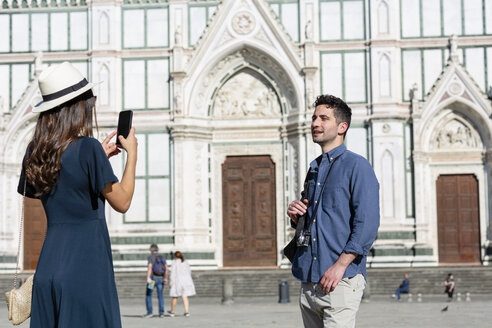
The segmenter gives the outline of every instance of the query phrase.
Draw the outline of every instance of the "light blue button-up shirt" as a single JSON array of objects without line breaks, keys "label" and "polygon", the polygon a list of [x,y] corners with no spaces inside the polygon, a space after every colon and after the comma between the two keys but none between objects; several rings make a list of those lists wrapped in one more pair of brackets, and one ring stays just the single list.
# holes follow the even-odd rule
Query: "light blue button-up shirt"
[{"label": "light blue button-up shirt", "polygon": [[[343,144],[323,154],[311,162],[304,186],[304,190],[308,190],[308,219],[306,228],[312,220],[311,233],[311,244],[306,247],[299,247],[292,266],[292,272],[295,277],[303,282],[319,282],[326,270],[334,264],[342,253],[353,253],[358,255],[345,271],[344,277],[352,277],[360,273],[366,278],[366,257],[376,237],[380,221],[379,210],[379,185],[372,167],[366,159],[350,151]],[[323,194],[319,198],[323,182],[333,162],[333,167],[330,171]],[[316,216],[313,221],[313,212],[318,200],[320,201]]]}]

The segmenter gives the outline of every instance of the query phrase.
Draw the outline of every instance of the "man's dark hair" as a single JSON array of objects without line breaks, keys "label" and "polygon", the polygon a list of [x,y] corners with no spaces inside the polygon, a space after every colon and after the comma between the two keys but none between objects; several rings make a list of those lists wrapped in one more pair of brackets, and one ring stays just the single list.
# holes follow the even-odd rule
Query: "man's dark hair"
[{"label": "man's dark hair", "polygon": [[[336,120],[337,124],[344,122],[348,123],[348,127],[350,127],[351,119],[352,112],[350,107],[341,99],[337,97],[330,95],[319,95],[314,103],[314,107],[321,105],[325,105],[330,108],[334,109],[334,116]],[[346,131],[344,135],[345,137]]]}]

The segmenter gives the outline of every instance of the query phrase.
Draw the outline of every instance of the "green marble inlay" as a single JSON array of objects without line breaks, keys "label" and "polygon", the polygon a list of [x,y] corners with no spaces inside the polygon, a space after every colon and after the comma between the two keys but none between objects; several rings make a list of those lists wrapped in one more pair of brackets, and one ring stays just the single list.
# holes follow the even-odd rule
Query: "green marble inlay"
[{"label": "green marble inlay", "polygon": [[117,245],[135,245],[148,244],[149,246],[153,243],[160,244],[174,244],[174,236],[130,236],[128,237],[111,237],[111,243]]},{"label": "green marble inlay", "polygon": [[16,256],[12,256],[5,255],[1,256],[0,257],[0,263],[13,263],[15,264],[17,259]]},{"label": "green marble inlay", "polygon": [[433,254],[433,249],[431,248],[416,248],[415,251],[415,255],[419,255],[432,256]]},{"label": "green marble inlay", "polygon": [[417,248],[413,249],[401,248],[381,248],[379,249],[374,249],[370,252],[375,256],[410,256],[433,255],[433,249],[431,248]]},{"label": "green marble inlay", "polygon": [[209,253],[194,252],[190,252],[188,253],[183,253],[183,255],[185,259],[196,260],[211,260],[215,259],[214,253],[213,252]]},{"label": "green marble inlay", "polygon": [[381,239],[385,240],[390,239],[396,239],[401,240],[403,239],[408,240],[413,240],[415,239],[414,232],[408,231],[380,231],[382,232],[378,232],[378,234],[377,239]]}]

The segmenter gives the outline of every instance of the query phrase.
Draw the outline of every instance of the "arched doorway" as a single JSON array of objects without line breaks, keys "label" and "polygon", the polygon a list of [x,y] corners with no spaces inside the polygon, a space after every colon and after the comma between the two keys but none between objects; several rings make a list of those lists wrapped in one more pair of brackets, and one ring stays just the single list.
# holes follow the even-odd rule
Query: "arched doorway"
[{"label": "arched doorway", "polygon": [[[207,139],[197,140],[193,143],[207,143],[210,159],[208,167],[211,173],[209,182],[210,198],[210,225],[214,234],[212,242],[216,241],[216,254],[218,267],[277,267],[281,261],[279,250],[285,243],[287,234],[286,221],[283,207],[284,191],[288,182],[285,166],[289,159],[286,154],[286,139],[292,131],[287,131],[291,123],[287,117],[289,112],[298,112],[301,97],[287,67],[270,55],[255,48],[243,44],[233,47],[222,57],[216,58],[198,74],[194,84],[190,86],[191,91],[190,106],[183,111],[197,117],[202,117],[206,127]],[[248,161],[256,161],[265,156],[271,166],[268,179],[262,176],[263,191],[256,191],[258,176],[247,173],[256,165]],[[253,206],[261,206],[261,213],[253,213],[258,208],[247,205],[253,203],[250,199],[255,197],[254,192],[271,192],[271,198],[265,203],[257,203]],[[246,194],[242,193],[241,199],[234,198],[232,194],[238,179],[234,174],[240,175]],[[233,175],[229,175],[233,156],[237,166]],[[256,248],[249,254],[239,254],[249,247]],[[268,237],[258,236],[262,234]]]},{"label": "arched doorway", "polygon": [[487,165],[484,153],[490,140],[487,130],[487,122],[483,121],[479,108],[468,102],[464,101],[449,100],[442,103],[439,107],[431,108],[422,120],[415,136],[418,141],[414,154],[415,164],[417,231],[417,242],[422,244],[428,242],[433,248],[433,260],[437,264],[445,265],[454,264],[478,264],[482,261],[483,249],[485,244],[488,218],[487,211],[490,201],[490,191],[487,186]]},{"label": "arched doorway", "polygon": [[[221,221],[216,223],[221,227],[218,239],[222,241],[222,267],[275,267],[279,264],[278,251],[279,245],[284,243],[283,235],[280,239],[276,232],[281,231],[284,217],[279,212],[279,203],[282,199],[275,191],[283,189],[282,151],[281,134],[282,116],[292,104],[285,105],[284,85],[271,74],[266,74],[271,67],[259,66],[252,61],[256,58],[252,49],[243,49],[221,61],[217,66],[225,68],[217,73],[216,88],[211,96],[209,115],[212,120],[213,132],[211,145],[213,165],[220,169],[219,173],[213,176],[221,179],[214,183],[220,186],[217,190],[219,198]],[[264,60],[269,59],[263,55]]]}]

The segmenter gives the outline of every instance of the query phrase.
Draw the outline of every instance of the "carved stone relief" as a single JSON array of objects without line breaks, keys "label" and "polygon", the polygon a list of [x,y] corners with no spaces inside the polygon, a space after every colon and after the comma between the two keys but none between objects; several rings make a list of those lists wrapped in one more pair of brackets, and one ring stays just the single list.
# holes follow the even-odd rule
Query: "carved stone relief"
[{"label": "carved stone relief", "polygon": [[183,105],[182,98],[182,84],[181,80],[176,80],[174,88],[173,105],[173,110],[175,115],[180,115],[182,112]]},{"label": "carved stone relief", "polygon": [[[195,185],[198,188],[194,188],[195,190],[195,214],[195,220],[199,222],[203,215],[203,203],[202,199],[203,195],[202,188],[202,173],[199,169],[195,171]],[[194,152],[196,155],[196,163],[203,163],[202,150],[202,145],[194,145]]]},{"label": "carved stone relief", "polygon": [[471,129],[458,120],[455,119],[448,122],[439,132],[434,142],[435,148],[440,149],[459,149],[476,148],[479,144],[476,139],[472,134]]},{"label": "carved stone relief", "polygon": [[299,143],[296,139],[293,143],[292,141],[291,150],[292,159],[293,175],[292,179],[293,189],[297,195],[299,195],[301,191],[299,187],[299,178],[300,180],[299,173],[299,151],[300,147]]},{"label": "carved stone relief", "polygon": [[295,97],[295,92],[292,83],[289,78],[285,73],[284,69],[279,65],[270,57],[260,52],[249,49],[244,49],[240,52],[248,62],[254,63],[261,67],[272,75],[279,85],[286,89],[286,95],[289,99],[293,107],[297,107],[297,101]]},{"label": "carved stone relief", "polygon": [[394,218],[395,214],[395,195],[394,172],[394,159],[392,154],[388,148],[383,153],[381,160],[381,163],[383,174],[380,182],[381,186],[382,206],[382,213],[384,218]]},{"label": "carved stone relief", "polygon": [[203,79],[195,101],[195,107],[200,109],[205,102],[205,95],[208,89],[213,87],[212,83],[216,83],[217,77],[219,73],[223,70],[225,66],[231,64],[229,63],[233,62],[237,64],[240,64],[242,57],[239,52],[233,54],[223,58],[220,62],[215,65],[214,66]]},{"label": "carved stone relief", "polygon": [[312,41],[313,37],[312,23],[311,19],[310,21],[309,19],[305,25],[305,35],[306,41]]},{"label": "carved stone relief", "polygon": [[461,95],[463,92],[464,88],[462,84],[456,81],[452,81],[454,82],[450,83],[447,89],[448,93],[451,95]]},{"label": "carved stone relief", "polygon": [[245,72],[238,74],[225,83],[221,89],[217,93],[214,104],[214,117],[220,117],[224,118],[235,117],[262,117],[279,115],[281,111],[277,96],[274,90],[266,85],[256,78]]},{"label": "carved stone relief", "polygon": [[[280,98],[284,97],[288,97],[288,108],[297,108],[297,100],[292,82],[284,71],[282,67],[271,58],[263,53],[248,48],[244,48],[224,58],[212,67],[201,81],[197,91],[197,96],[195,100],[195,110],[206,110],[207,106],[203,106],[208,100],[214,89],[224,77],[236,71],[241,66],[247,67],[253,65],[261,68],[260,70],[265,72],[278,86],[281,92]],[[264,101],[269,100],[270,95],[264,94]],[[242,105],[239,102],[238,106]]]},{"label": "carved stone relief", "polygon": [[181,26],[179,25],[177,25],[175,30],[174,37],[174,42],[175,46],[182,46],[182,37]]},{"label": "carved stone relief", "polygon": [[246,11],[244,11],[237,13],[232,19],[232,27],[235,32],[241,35],[246,35],[252,32],[256,25],[256,22],[254,16],[250,13]]}]

